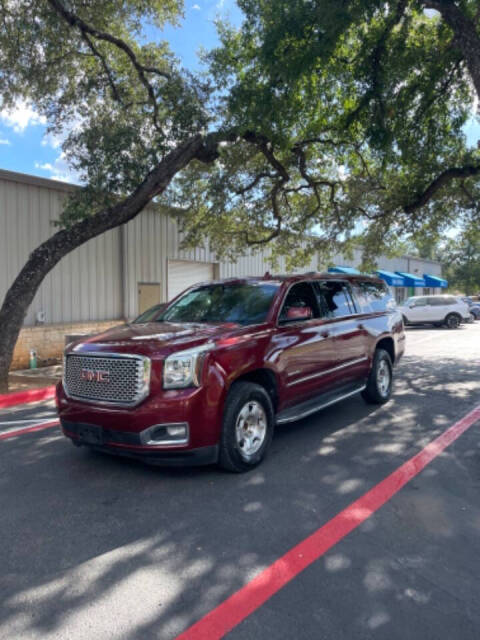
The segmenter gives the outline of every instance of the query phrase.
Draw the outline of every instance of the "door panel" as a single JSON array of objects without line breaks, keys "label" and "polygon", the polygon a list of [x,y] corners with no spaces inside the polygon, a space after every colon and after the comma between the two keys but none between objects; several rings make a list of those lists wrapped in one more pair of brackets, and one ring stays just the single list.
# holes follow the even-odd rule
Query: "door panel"
[{"label": "door panel", "polygon": [[[320,387],[324,388],[331,383],[328,373],[335,365],[336,361],[334,339],[329,330],[329,322],[319,318],[320,313],[317,297],[312,284],[307,281],[293,284],[287,294],[278,317],[278,326],[272,341],[273,352],[270,359],[274,361],[281,378],[285,399],[285,406],[295,404],[317,393]],[[288,322],[287,317],[288,308],[310,307],[314,318],[307,320]]]},{"label": "door panel", "polygon": [[277,368],[282,379],[285,391],[285,406],[295,404],[330,387],[333,383],[331,372],[336,365],[334,338],[330,331],[330,325],[316,319],[287,327],[279,327],[273,340],[278,357],[276,362]]},{"label": "door panel", "polygon": [[408,310],[407,317],[409,321],[413,323],[418,322],[426,322],[430,320],[428,311],[429,307],[426,303],[426,298],[419,298],[413,302],[411,307]]},{"label": "door panel", "polygon": [[[368,375],[369,364],[367,354],[369,337],[360,318],[354,316],[337,321],[332,327],[332,333],[335,342],[336,362],[338,368],[335,383],[340,385],[357,379],[364,378]],[[369,322],[364,317],[363,322]]]},{"label": "door panel", "polygon": [[[350,285],[344,281],[329,281],[318,281],[317,286],[320,307],[323,309],[323,313],[332,316],[330,323],[330,331],[333,338],[336,357],[336,370],[333,375],[332,380],[336,386],[365,377],[368,373],[369,364],[368,359],[368,349],[369,337],[362,323],[362,317],[357,312]],[[364,323],[366,320],[365,315],[363,315]]]},{"label": "door panel", "polygon": [[140,314],[157,304],[161,302],[161,288],[160,283],[138,283],[138,313]]}]

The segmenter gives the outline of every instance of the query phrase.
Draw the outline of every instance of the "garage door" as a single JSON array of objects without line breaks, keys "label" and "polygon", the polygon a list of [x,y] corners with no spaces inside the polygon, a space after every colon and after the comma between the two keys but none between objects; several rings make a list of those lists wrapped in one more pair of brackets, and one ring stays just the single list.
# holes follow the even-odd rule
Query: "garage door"
[{"label": "garage door", "polygon": [[168,279],[167,290],[168,300],[172,299],[187,288],[199,282],[206,281],[214,279],[214,270],[215,264],[210,263],[172,260],[168,262]]}]

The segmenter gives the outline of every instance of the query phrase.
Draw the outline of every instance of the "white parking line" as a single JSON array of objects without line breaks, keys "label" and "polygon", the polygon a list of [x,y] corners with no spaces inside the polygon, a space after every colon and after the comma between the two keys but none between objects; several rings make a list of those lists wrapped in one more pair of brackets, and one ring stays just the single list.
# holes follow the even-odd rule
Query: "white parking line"
[{"label": "white parking line", "polygon": [[[38,418],[35,418],[26,420],[6,421],[1,421],[0,424],[0,428],[3,426],[7,426],[21,424],[28,424],[33,423],[33,424],[37,423]],[[53,420],[54,416],[52,416]]]},{"label": "white parking line", "polygon": [[0,441],[25,434],[25,433],[29,433],[42,430],[51,427],[59,425],[59,419],[54,419],[32,424],[30,426],[19,428],[21,429],[11,428],[6,430],[0,433]]}]

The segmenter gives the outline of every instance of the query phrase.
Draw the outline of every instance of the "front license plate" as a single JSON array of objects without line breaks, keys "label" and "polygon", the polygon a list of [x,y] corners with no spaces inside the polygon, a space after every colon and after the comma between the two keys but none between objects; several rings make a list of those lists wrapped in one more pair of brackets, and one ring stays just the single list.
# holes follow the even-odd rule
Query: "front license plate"
[{"label": "front license plate", "polygon": [[94,444],[99,445],[103,443],[103,433],[101,427],[93,425],[82,425],[78,427],[77,432],[78,439],[83,442],[89,444]]}]

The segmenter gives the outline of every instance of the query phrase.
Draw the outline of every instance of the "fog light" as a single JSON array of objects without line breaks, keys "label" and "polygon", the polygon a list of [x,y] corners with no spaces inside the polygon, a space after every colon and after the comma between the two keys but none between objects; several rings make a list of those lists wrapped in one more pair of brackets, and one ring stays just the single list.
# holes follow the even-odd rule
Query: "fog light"
[{"label": "fog light", "polygon": [[169,436],[179,438],[185,438],[187,435],[187,429],[186,425],[167,425],[166,430]]},{"label": "fog light", "polygon": [[175,423],[173,424],[160,424],[151,426],[140,434],[142,444],[147,445],[164,445],[187,444],[189,439],[189,428],[188,423]]}]

